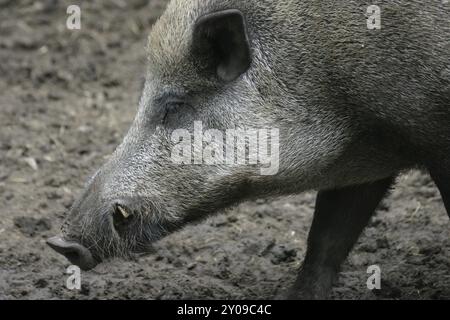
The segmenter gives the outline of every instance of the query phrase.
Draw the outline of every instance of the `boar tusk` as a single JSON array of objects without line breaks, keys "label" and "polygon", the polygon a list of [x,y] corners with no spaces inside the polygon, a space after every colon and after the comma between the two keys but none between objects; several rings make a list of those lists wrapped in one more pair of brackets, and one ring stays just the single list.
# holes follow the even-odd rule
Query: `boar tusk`
[{"label": "boar tusk", "polygon": [[131,216],[130,215],[124,208],[119,205],[117,205],[117,208],[124,218],[127,219]]}]

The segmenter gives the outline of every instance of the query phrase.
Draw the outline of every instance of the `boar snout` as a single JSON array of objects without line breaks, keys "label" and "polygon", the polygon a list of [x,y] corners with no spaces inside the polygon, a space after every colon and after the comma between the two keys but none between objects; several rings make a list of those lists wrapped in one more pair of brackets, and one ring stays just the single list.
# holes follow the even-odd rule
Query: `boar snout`
[{"label": "boar snout", "polygon": [[61,237],[56,237],[50,238],[47,242],[48,245],[57,252],[63,255],[72,263],[78,266],[83,270],[87,271],[92,269],[99,263],[92,255],[90,251],[79,243],[67,241]]},{"label": "boar snout", "polygon": [[89,270],[93,268],[99,263],[112,258],[130,258],[136,254],[145,253],[149,251],[151,247],[150,238],[155,239],[163,233],[158,227],[160,223],[151,224],[152,214],[156,211],[148,205],[144,208],[143,203],[148,203],[143,200],[132,198],[124,198],[112,200],[107,200],[98,195],[99,191],[93,192],[91,185],[85,194],[76,202],[66,218],[61,229],[61,235],[48,240],[47,244],[53,249],[64,256],[71,262],[85,270]]}]

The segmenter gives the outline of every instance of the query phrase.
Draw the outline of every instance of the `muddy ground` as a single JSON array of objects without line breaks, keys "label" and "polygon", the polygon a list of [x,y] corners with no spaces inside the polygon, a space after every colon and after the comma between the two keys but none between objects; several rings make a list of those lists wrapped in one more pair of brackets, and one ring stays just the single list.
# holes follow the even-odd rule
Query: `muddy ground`
[{"label": "muddy ground", "polygon": [[[151,26],[164,9],[165,1],[142,0],[82,1],[82,30],[70,31],[65,28],[67,6],[74,1],[24,1],[0,0],[0,298],[5,299],[214,299],[271,298],[289,286],[304,256],[307,233],[312,217],[315,194],[311,193],[271,201],[262,200],[245,204],[167,238],[156,245],[157,252],[130,262],[114,261],[82,274],[82,290],[73,292],[65,288],[67,261],[45,246],[45,239],[57,233],[65,211],[69,208],[86,180],[120,142],[134,115],[139,97],[140,84],[145,68],[145,41]],[[427,174],[414,171],[400,177],[396,188],[382,206],[344,266],[342,276],[332,295],[337,299],[450,299],[450,223],[436,188]],[[373,292],[366,289],[367,266],[378,264],[382,270],[382,290]]]}]

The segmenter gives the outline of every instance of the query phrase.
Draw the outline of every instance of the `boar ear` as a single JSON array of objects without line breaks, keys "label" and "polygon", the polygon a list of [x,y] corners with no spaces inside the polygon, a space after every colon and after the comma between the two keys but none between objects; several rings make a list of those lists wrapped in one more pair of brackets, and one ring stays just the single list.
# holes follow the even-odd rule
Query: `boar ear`
[{"label": "boar ear", "polygon": [[205,15],[199,18],[195,24],[193,40],[194,53],[197,59],[202,59],[201,63],[206,62],[208,68],[212,69],[222,81],[229,82],[234,80],[244,73],[250,67],[251,61],[250,47],[245,20],[241,10],[230,9]]}]

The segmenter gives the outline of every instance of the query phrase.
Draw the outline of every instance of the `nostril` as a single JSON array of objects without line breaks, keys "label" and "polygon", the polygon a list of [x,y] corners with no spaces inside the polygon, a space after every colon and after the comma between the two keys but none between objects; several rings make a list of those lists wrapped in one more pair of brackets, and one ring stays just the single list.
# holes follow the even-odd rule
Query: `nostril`
[{"label": "nostril", "polygon": [[115,204],[113,214],[113,224],[115,229],[119,234],[119,235],[123,234],[130,223],[133,219],[133,214],[128,208],[121,204]]}]

